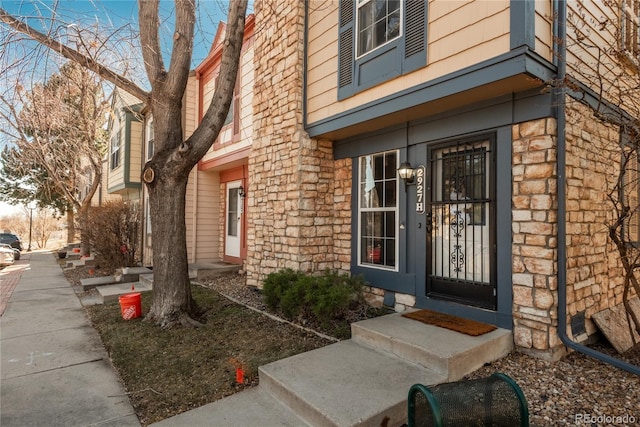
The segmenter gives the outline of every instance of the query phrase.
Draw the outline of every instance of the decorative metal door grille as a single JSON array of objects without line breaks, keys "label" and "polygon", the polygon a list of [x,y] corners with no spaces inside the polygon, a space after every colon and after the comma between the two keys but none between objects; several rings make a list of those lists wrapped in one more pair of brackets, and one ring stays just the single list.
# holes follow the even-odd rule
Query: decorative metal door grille
[{"label": "decorative metal door grille", "polygon": [[430,165],[431,175],[431,232],[429,244],[429,282],[427,288],[431,296],[454,300],[489,308],[495,308],[495,294],[492,282],[492,251],[493,245],[491,173],[491,141],[484,140],[470,143],[462,142],[439,149],[431,151]]}]

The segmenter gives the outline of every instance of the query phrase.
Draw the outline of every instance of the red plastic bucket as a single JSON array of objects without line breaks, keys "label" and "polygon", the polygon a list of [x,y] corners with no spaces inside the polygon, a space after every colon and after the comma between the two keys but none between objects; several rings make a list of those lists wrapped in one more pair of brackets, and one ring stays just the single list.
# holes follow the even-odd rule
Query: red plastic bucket
[{"label": "red plastic bucket", "polygon": [[140,317],[142,313],[141,304],[141,293],[130,293],[123,295],[119,296],[119,300],[123,319],[128,320]]}]

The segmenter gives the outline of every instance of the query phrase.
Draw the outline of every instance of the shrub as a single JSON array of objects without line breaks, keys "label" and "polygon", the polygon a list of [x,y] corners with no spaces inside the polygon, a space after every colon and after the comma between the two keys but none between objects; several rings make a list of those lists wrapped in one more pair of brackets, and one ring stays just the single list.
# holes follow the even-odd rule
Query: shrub
[{"label": "shrub", "polygon": [[347,274],[328,270],[320,275],[309,275],[289,269],[285,269],[268,275],[264,282],[263,290],[267,304],[271,310],[280,311],[286,318],[320,322],[324,327],[333,320],[345,318],[351,306],[355,304],[361,304],[363,300],[362,294],[364,283],[363,279],[358,276],[352,277]]},{"label": "shrub", "polygon": [[99,253],[103,262],[112,267],[124,267],[135,266],[139,260],[140,236],[140,210],[137,204],[117,201],[115,202],[108,202],[104,205],[99,207],[92,207],[89,212],[88,222],[90,233],[91,244],[95,252]]}]

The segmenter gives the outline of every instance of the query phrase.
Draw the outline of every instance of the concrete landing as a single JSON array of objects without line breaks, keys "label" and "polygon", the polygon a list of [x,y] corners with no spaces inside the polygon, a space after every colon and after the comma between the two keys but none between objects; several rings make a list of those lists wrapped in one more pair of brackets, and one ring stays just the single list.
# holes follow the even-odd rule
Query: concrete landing
[{"label": "concrete landing", "polygon": [[474,337],[402,317],[402,313],[396,313],[390,315],[371,319],[352,324],[352,339],[357,343],[390,353],[401,358],[418,364],[446,375],[446,382],[456,381],[481,367],[487,362],[496,360],[507,355],[513,349],[513,340],[511,332],[503,329],[497,329],[489,333]]},{"label": "concrete landing", "polygon": [[202,280],[205,279],[218,276],[226,273],[237,272],[241,270],[242,266],[240,265],[223,262],[217,262],[207,263],[201,262],[203,263],[195,263],[189,265],[190,270],[194,270],[196,274],[194,278]]},{"label": "concrete landing", "polygon": [[151,291],[151,287],[146,284],[138,282],[134,282],[130,283],[122,283],[110,285],[102,286],[97,288],[99,296],[100,302],[105,303],[114,301],[118,301],[119,296],[129,293],[138,292],[146,292]]},{"label": "concrete landing", "polygon": [[[512,335],[510,331],[497,330],[479,337],[470,337],[393,314],[352,324],[352,339],[334,344],[259,367],[260,386],[166,420],[153,426],[188,426],[201,424],[203,420],[216,420],[210,425],[223,426],[301,425],[324,426],[398,426],[407,422],[407,393],[413,384],[433,385],[458,379],[485,364],[506,355],[512,349]],[[254,407],[259,415],[263,410],[273,422],[265,424],[261,419],[247,418]],[[260,407],[268,401],[278,415]],[[305,421],[292,424],[298,418]]]}]

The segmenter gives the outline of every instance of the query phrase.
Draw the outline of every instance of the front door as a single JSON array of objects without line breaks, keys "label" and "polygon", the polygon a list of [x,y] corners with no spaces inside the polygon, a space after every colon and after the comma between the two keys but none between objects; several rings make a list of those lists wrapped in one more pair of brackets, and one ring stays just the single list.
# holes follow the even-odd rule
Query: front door
[{"label": "front door", "polygon": [[427,245],[427,296],[495,310],[496,304],[494,249],[494,198],[492,141],[486,139],[472,142],[460,141],[453,144],[435,147],[429,150],[430,181],[429,208],[426,213],[432,218]]},{"label": "front door", "polygon": [[242,222],[243,206],[241,190],[241,180],[227,183],[226,199],[225,230],[225,256],[239,258],[240,254],[242,231]]}]

